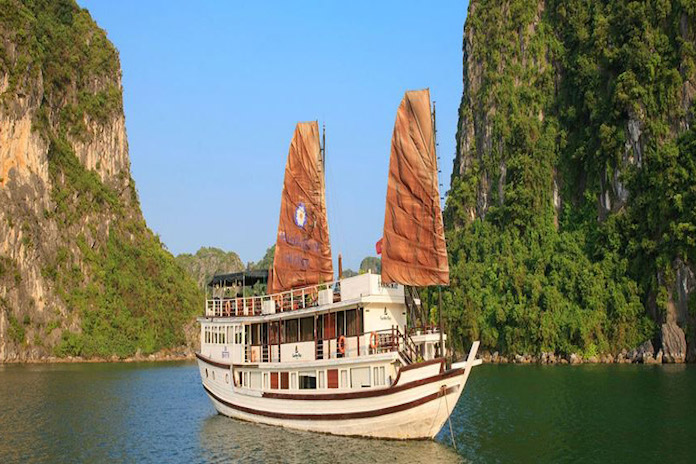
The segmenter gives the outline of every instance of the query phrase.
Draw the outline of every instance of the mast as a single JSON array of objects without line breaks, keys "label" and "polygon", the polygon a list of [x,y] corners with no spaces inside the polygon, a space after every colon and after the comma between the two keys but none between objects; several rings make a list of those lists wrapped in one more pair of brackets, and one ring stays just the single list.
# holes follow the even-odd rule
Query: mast
[{"label": "mast", "polygon": [[409,287],[419,287],[438,286],[438,321],[440,336],[440,354],[444,356],[444,340],[442,314],[441,285],[449,285],[449,269],[440,201],[436,138],[436,119],[435,108],[431,106],[429,89],[406,92],[397,111],[392,140],[383,237],[381,241],[382,259],[382,282],[387,283],[397,283]]},{"label": "mast", "polygon": [[326,153],[325,132],[325,123],[323,123],[322,126],[322,142],[321,146],[322,162],[322,170],[324,173],[324,178],[325,176],[325,169]]},{"label": "mast", "polygon": [[[438,284],[438,312],[439,340],[442,357],[446,357],[446,351],[444,345],[444,341],[442,317],[442,286]],[[437,163],[438,158],[437,153],[437,139],[436,116],[436,102],[433,102],[432,122],[433,128],[434,147],[435,155],[435,167],[436,165],[435,176],[436,181],[439,185],[439,177],[438,175],[439,171]],[[439,208],[439,201],[438,206]]]}]

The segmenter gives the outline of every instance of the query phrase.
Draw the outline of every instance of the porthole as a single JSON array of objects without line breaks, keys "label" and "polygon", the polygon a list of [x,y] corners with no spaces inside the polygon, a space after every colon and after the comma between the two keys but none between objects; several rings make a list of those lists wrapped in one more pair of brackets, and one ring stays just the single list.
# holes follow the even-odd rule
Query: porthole
[{"label": "porthole", "polygon": [[225,377],[225,381],[228,385],[229,383],[229,374],[226,374]]},{"label": "porthole", "polygon": [[215,380],[215,371],[211,371],[212,373],[212,379]]},{"label": "porthole", "polygon": [[208,371],[208,370],[206,367],[205,372],[206,378],[208,378],[208,374],[209,376]]}]

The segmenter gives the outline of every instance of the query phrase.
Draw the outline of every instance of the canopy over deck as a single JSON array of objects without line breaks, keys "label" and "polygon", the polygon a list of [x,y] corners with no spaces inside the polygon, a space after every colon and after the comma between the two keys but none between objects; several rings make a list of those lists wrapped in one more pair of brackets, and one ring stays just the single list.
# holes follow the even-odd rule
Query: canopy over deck
[{"label": "canopy over deck", "polygon": [[208,287],[231,287],[252,286],[257,283],[266,283],[268,279],[268,270],[256,270],[254,271],[243,271],[234,273],[215,275],[208,284]]}]

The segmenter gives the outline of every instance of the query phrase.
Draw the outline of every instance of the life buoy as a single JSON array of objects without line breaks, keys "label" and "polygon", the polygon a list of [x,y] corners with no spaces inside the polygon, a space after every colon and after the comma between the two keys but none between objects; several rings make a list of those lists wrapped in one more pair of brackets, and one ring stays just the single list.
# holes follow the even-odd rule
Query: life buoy
[{"label": "life buoy", "polygon": [[231,304],[230,300],[227,300],[225,304],[225,314],[229,316],[231,312]]},{"label": "life buoy", "polygon": [[345,338],[343,335],[339,337],[337,344],[337,348],[340,354],[345,354]]},{"label": "life buoy", "polygon": [[370,348],[373,350],[377,350],[375,349],[379,346],[379,342],[377,333],[373,331],[370,335]]}]

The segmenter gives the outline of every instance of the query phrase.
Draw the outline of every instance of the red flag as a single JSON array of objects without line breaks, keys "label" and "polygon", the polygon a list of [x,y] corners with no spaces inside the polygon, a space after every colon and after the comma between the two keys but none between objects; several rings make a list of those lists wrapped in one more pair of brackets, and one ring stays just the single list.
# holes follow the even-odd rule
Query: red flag
[{"label": "red flag", "polygon": [[376,243],[376,253],[379,255],[383,254],[382,253],[382,243],[383,239],[381,237]]}]

